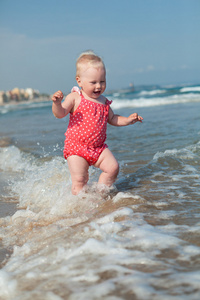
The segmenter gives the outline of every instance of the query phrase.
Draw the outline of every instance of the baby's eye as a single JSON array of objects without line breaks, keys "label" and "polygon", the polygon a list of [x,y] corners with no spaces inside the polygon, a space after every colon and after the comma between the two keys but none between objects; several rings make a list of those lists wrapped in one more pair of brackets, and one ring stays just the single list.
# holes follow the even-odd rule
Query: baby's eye
[{"label": "baby's eye", "polygon": [[96,84],[96,82],[94,81],[92,81],[91,84]]}]

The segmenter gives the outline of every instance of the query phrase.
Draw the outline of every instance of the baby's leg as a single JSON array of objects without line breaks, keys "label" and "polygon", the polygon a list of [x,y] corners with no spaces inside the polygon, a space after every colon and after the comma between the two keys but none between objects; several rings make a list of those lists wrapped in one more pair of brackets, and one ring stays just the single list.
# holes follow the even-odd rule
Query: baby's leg
[{"label": "baby's leg", "polygon": [[87,183],[89,178],[88,173],[89,165],[87,161],[83,158],[79,156],[75,155],[67,157],[67,160],[70,172],[72,181],[72,194],[77,195]]},{"label": "baby's leg", "polygon": [[99,178],[99,183],[105,184],[106,185],[110,187],[115,181],[117,177],[119,170],[119,165],[117,161],[111,151],[107,148],[101,153],[101,154],[98,160],[94,166],[101,169],[102,171],[102,172]]}]

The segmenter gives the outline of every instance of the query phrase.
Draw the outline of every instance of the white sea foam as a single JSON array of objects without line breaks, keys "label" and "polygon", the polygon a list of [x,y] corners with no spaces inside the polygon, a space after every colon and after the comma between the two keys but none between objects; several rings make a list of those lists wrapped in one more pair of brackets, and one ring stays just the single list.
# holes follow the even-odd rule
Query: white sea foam
[{"label": "white sea foam", "polygon": [[129,198],[127,199],[132,199],[133,201],[136,200],[142,200],[142,198],[138,195],[133,195],[130,193],[119,192],[116,196],[112,199],[113,203],[117,203],[119,201],[123,201],[121,200],[125,199]]},{"label": "white sea foam", "polygon": [[[159,158],[166,157],[177,157],[183,159],[188,159],[193,160],[196,156],[198,159],[198,153],[195,153],[199,151],[200,151],[200,142],[199,142],[195,144],[182,149],[174,149],[166,150],[163,152],[158,152],[154,155],[153,160],[157,161]],[[187,168],[192,168],[191,166]]]},{"label": "white sea foam", "polygon": [[154,90],[150,91],[141,91],[139,94],[139,95],[144,96],[151,96],[159,94],[163,94],[167,92],[167,90]]},{"label": "white sea foam", "polygon": [[9,146],[11,147],[0,148],[0,168],[5,171],[11,170],[16,171],[24,170],[26,169],[28,160],[24,159],[23,160],[22,154],[18,148],[14,146]]},{"label": "white sea foam", "polygon": [[113,101],[112,106],[114,109],[118,109],[128,107],[149,107],[167,105],[171,105],[180,103],[195,102],[200,102],[200,95],[192,93],[188,94],[182,95],[175,95],[166,97],[146,98],[142,97],[137,99],[126,99],[128,98],[122,99],[114,98]]},{"label": "white sea foam", "polygon": [[10,273],[3,270],[0,270],[0,299],[5,300],[9,300],[13,298],[14,300],[14,296],[17,288],[17,280],[16,280],[12,278],[12,274],[8,274]]},{"label": "white sea foam", "polygon": [[196,86],[192,87],[185,87],[180,89],[180,92],[184,93],[187,92],[200,92],[200,86]]},{"label": "white sea foam", "polygon": [[[113,297],[119,285],[119,279],[122,299],[124,294],[128,291],[134,292],[139,299],[152,298],[155,294],[155,290],[151,285],[153,279],[148,272],[139,271],[133,267],[144,268],[155,270],[163,269],[163,274],[168,271],[166,257],[164,262],[158,258],[162,251],[171,248],[175,249],[181,261],[186,254],[186,262],[199,253],[198,248],[184,246],[182,249],[183,242],[178,238],[171,236],[171,232],[165,232],[161,226],[158,230],[153,226],[148,226],[144,220],[135,220],[132,210],[123,209],[107,215],[107,219],[101,218],[87,224],[89,230],[83,231],[79,228],[80,232],[74,231],[65,233],[57,228],[57,232],[52,230],[52,225],[47,226],[52,236],[47,235],[47,230],[40,232],[40,236],[33,231],[28,241],[21,247],[15,245],[13,254],[3,271],[5,277],[3,288],[7,293],[7,299],[17,298],[21,291],[17,289],[19,283],[21,288],[31,283],[32,288],[27,292],[23,292],[22,300],[29,292],[29,297],[39,296],[45,298],[45,293],[40,294],[43,286],[42,282],[47,285],[51,284],[49,292],[53,293],[55,286],[59,286],[62,293],[69,299],[89,299],[92,297]],[[154,279],[157,287],[167,286],[164,280],[156,282],[156,275]],[[113,222],[114,218],[119,216],[127,218],[120,222]],[[106,276],[113,275],[107,280],[101,280],[102,273]],[[11,272],[13,277],[7,278]],[[180,284],[186,279],[181,278]],[[10,285],[9,290],[7,282],[9,280]],[[36,285],[39,280],[40,288]],[[81,288],[81,283],[83,284],[85,288]],[[54,295],[59,298],[59,293]],[[189,283],[193,288],[193,282]],[[69,292],[68,297],[65,291]],[[41,243],[46,246],[41,247]],[[53,237],[56,233],[57,238]],[[64,283],[64,290],[62,286]]]}]

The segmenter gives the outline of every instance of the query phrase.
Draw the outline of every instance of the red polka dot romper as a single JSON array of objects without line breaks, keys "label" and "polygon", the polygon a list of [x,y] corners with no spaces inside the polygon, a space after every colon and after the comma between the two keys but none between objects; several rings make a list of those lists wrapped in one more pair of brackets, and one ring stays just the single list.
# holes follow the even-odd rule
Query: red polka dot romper
[{"label": "red polka dot romper", "polygon": [[97,161],[100,155],[104,149],[108,147],[105,143],[109,108],[112,102],[106,99],[106,103],[104,104],[93,102],[84,98],[85,97],[80,93],[81,101],[77,109],[72,113],[70,113],[70,118],[68,128],[65,134],[66,137],[64,145],[64,157],[67,159],[69,156],[76,155],[80,156],[86,159],[89,165],[94,165]]}]

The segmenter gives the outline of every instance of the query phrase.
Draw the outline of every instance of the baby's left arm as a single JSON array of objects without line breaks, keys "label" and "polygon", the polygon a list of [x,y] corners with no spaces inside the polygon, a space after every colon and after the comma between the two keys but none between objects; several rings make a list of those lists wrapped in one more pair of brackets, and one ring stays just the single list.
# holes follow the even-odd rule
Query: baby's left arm
[{"label": "baby's left arm", "polygon": [[114,126],[125,126],[133,124],[139,121],[140,122],[142,123],[143,118],[136,113],[131,114],[129,117],[125,117],[118,115],[114,114],[114,113],[110,107],[109,112],[109,116],[108,123]]}]

